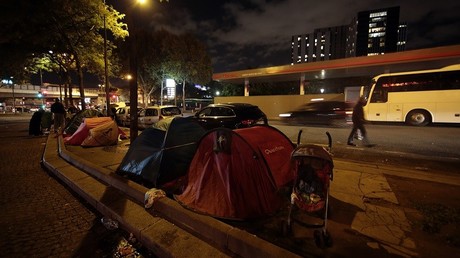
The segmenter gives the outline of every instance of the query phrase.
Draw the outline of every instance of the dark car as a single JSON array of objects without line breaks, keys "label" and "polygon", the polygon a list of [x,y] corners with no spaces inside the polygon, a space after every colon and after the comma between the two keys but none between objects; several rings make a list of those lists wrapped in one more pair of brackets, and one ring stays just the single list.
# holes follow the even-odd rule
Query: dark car
[{"label": "dark car", "polygon": [[280,114],[279,115],[280,121],[291,124],[323,124],[337,126],[345,125],[346,123],[351,122],[351,117],[353,110],[353,104],[348,102],[338,101],[319,101],[315,102],[311,102],[303,105],[295,110]]},{"label": "dark car", "polygon": [[215,128],[222,127],[233,129],[249,127],[256,124],[267,124],[267,117],[257,106],[245,103],[224,103],[220,104],[211,104],[196,112],[195,119],[207,130]]}]

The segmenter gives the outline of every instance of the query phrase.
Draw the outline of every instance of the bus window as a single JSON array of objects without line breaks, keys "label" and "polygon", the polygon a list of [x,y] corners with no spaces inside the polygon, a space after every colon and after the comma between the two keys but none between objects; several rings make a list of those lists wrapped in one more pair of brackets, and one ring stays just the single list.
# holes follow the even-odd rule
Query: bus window
[{"label": "bus window", "polygon": [[382,89],[377,89],[373,91],[372,96],[370,100],[371,103],[383,103],[387,102],[387,99],[388,95],[386,90]]},{"label": "bus window", "polygon": [[382,77],[384,78],[379,79],[376,84],[373,91],[370,99],[370,103],[383,103],[387,102],[388,96],[388,91],[386,88],[382,87],[382,81],[387,78]]},{"label": "bus window", "polygon": [[436,73],[427,73],[425,74],[413,74],[397,76],[388,76],[386,81],[383,85],[388,88],[388,92],[400,92],[419,91],[438,90],[437,75]]},{"label": "bus window", "polygon": [[456,71],[454,71],[452,72],[440,73],[439,79],[440,81],[440,88],[443,89],[448,90],[452,89],[452,90],[456,89],[460,89],[460,72]]}]

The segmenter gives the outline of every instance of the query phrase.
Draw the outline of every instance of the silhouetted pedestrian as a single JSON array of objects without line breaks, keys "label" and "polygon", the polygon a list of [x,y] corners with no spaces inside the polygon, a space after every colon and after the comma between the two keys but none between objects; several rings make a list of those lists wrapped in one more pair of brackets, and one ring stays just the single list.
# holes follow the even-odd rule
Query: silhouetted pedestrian
[{"label": "silhouetted pedestrian", "polygon": [[55,101],[56,102],[51,105],[51,112],[53,113],[54,117],[54,132],[57,133],[59,129],[62,129],[63,130],[65,125],[65,121],[66,111],[63,104],[61,103],[59,98],[56,98]]},{"label": "silhouetted pedestrian", "polygon": [[356,146],[357,145],[353,143],[354,137],[358,130],[361,132],[362,140],[365,146],[367,147],[371,147],[375,146],[375,144],[371,144],[368,139],[367,136],[367,132],[364,126],[365,122],[363,106],[367,103],[365,97],[360,97],[353,110],[352,119],[353,124],[353,128],[348,138],[347,144],[352,146]]}]

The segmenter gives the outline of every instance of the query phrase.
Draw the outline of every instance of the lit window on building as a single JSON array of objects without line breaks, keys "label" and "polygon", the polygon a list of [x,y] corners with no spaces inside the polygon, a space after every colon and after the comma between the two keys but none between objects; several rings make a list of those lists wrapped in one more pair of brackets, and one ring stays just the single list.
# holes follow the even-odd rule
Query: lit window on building
[{"label": "lit window on building", "polygon": [[370,33],[369,36],[370,37],[372,38],[383,37],[385,36],[385,32],[380,32],[376,33]]},{"label": "lit window on building", "polygon": [[385,16],[387,15],[387,12],[385,11],[381,11],[383,12],[370,13],[369,17],[371,18]]}]

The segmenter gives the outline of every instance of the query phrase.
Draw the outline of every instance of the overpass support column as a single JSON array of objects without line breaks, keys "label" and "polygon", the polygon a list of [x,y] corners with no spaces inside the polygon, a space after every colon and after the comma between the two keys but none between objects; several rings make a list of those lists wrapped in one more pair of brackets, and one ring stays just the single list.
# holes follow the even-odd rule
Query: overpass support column
[{"label": "overpass support column", "polygon": [[249,87],[250,89],[249,83],[249,79],[247,78],[245,78],[244,83],[244,96],[249,96]]},{"label": "overpass support column", "polygon": [[305,95],[305,75],[303,72],[300,77],[300,95]]}]

